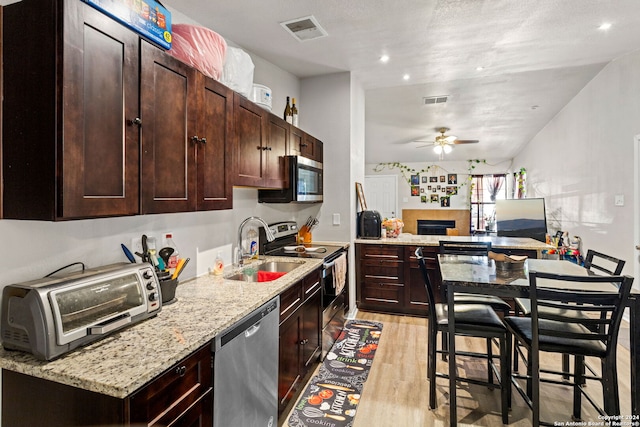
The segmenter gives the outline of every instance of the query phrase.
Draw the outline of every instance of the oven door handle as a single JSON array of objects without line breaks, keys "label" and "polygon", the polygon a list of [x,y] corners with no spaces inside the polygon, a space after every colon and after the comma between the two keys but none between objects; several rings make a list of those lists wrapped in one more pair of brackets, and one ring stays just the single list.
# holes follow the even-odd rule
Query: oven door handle
[{"label": "oven door handle", "polygon": [[124,314],[114,318],[95,326],[88,328],[89,335],[103,335],[130,323],[132,320],[130,314]]},{"label": "oven door handle", "polygon": [[335,265],[335,261],[334,261],[327,263],[323,263],[323,269],[326,269],[324,270],[331,268]]}]

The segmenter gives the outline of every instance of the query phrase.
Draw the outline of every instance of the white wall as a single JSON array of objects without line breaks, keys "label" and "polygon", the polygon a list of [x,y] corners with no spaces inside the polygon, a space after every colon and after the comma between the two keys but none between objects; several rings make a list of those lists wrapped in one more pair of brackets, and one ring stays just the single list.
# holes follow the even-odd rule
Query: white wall
[{"label": "white wall", "polygon": [[[469,209],[469,188],[468,181],[470,169],[471,174],[498,174],[511,172],[511,161],[492,163],[491,159],[485,159],[487,162],[473,163],[474,169],[469,168],[469,162],[453,161],[446,161],[431,163],[402,163],[407,167],[418,172],[429,168],[428,172],[420,174],[420,187],[426,191],[418,196],[411,196],[411,186],[407,180],[411,178],[411,172],[402,173],[401,169],[397,167],[383,166],[375,164],[367,164],[364,171],[366,176],[379,175],[398,175],[398,181],[397,195],[398,201],[398,217],[401,217],[403,209]],[[450,196],[450,207],[441,207],[440,203],[430,202],[430,194],[436,194],[443,197],[446,193],[439,191],[435,193],[428,191],[428,185],[450,186],[447,182],[443,183],[439,181],[441,175],[446,178],[448,174],[457,174],[457,180],[458,194]],[[422,183],[422,176],[438,176],[438,183]],[[420,196],[427,196],[427,202],[422,204]],[[367,193],[366,184],[364,190],[366,199]]]},{"label": "white wall", "polygon": [[[584,252],[590,248],[627,260],[624,274],[633,274],[637,263],[634,234],[634,136],[640,133],[640,53],[634,53],[618,59],[607,65],[515,158],[514,164],[518,169],[521,165],[527,169],[528,183],[527,187],[528,197],[545,197],[549,228],[561,229],[582,238]],[[614,206],[614,197],[617,193],[625,197],[625,206]]]}]

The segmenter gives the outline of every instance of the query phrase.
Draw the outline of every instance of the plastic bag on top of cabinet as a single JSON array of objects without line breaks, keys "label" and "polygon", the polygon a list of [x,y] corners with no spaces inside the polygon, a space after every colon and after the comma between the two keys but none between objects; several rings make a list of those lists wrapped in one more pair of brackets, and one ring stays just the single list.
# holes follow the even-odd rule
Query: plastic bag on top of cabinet
[{"label": "plastic bag on top of cabinet", "polygon": [[249,55],[241,49],[229,46],[226,59],[223,70],[223,74],[221,82],[233,90],[248,98],[250,97],[253,87],[253,83],[254,65]]},{"label": "plastic bag on top of cabinet", "polygon": [[204,74],[217,80],[221,78],[226,56],[227,46],[226,42],[222,36],[207,28],[186,24],[173,24],[172,29],[172,46],[168,53],[200,71]]}]

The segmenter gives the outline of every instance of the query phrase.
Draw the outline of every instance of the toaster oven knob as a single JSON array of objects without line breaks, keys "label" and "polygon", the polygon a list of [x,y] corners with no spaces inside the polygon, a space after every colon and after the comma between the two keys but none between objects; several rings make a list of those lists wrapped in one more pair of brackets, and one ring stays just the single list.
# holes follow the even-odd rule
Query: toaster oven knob
[{"label": "toaster oven knob", "polygon": [[151,292],[153,293],[150,293],[148,297],[149,301],[155,301],[157,298],[157,294],[155,292]]},{"label": "toaster oven knob", "polygon": [[148,279],[147,280],[151,278],[152,276],[151,272],[147,270],[145,270],[142,275],[144,279]]},{"label": "toaster oven knob", "polygon": [[148,290],[152,290],[156,287],[154,282],[148,282],[146,286]]}]

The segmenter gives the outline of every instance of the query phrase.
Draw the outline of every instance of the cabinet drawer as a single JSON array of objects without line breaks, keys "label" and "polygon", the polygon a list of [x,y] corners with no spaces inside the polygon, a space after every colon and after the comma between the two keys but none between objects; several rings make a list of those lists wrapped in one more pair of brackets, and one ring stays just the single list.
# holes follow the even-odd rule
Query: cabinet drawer
[{"label": "cabinet drawer", "polygon": [[131,397],[131,422],[155,425],[161,420],[173,420],[178,418],[196,404],[204,394],[211,390],[212,384],[212,363],[210,346],[206,345],[195,353],[172,367]]},{"label": "cabinet drawer", "polygon": [[360,253],[362,259],[374,258],[375,259],[391,259],[402,260],[403,256],[402,246],[384,245],[380,245],[362,244]]},{"label": "cabinet drawer", "polygon": [[315,271],[303,279],[303,293],[305,302],[309,297],[313,296],[316,291],[320,289],[321,285],[321,279],[319,271]]},{"label": "cabinet drawer", "polygon": [[498,248],[492,248],[492,251],[498,253],[503,253],[507,255],[527,256],[529,258],[536,259],[537,257],[537,251],[535,250],[520,249]]},{"label": "cabinet drawer", "polygon": [[298,282],[280,294],[280,323],[284,320],[289,316],[302,304],[303,298],[303,291],[302,282]]},{"label": "cabinet drawer", "polygon": [[391,281],[395,282],[402,281],[403,277],[403,272],[402,263],[367,263],[367,261],[362,261],[362,278],[365,282],[371,279],[378,280]]},{"label": "cabinet drawer", "polygon": [[367,304],[374,305],[397,305],[401,303],[404,290],[404,284],[396,284],[380,281],[378,282],[368,282],[363,284],[362,289],[362,301]]}]

